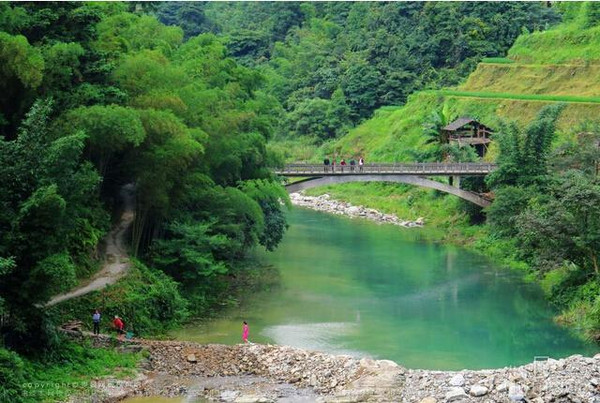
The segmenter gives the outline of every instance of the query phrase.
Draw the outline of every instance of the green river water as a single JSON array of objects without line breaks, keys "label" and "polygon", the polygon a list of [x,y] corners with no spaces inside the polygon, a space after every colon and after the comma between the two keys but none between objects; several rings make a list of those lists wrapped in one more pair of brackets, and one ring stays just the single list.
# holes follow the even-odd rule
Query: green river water
[{"label": "green river water", "polygon": [[462,249],[425,241],[425,229],[407,229],[295,208],[289,215],[290,227],[278,249],[261,257],[280,270],[281,288],[246,298],[242,306],[225,313],[221,319],[185,328],[173,335],[180,339],[208,343],[240,343],[242,320],[249,321],[251,342],[273,343],[338,354],[347,354],[392,360],[406,367],[445,370],[492,368],[532,363],[534,356],[564,357],[574,353],[592,354],[599,349],[574,338],[552,322],[553,311],[537,286],[523,282],[519,275],[496,265],[486,258]]}]

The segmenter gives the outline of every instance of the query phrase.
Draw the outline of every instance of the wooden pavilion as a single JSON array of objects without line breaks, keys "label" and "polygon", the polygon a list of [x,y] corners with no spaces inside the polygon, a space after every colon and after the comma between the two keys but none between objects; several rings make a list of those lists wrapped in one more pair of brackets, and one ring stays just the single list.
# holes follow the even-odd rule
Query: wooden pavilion
[{"label": "wooden pavilion", "polygon": [[491,142],[490,136],[493,132],[492,129],[469,117],[462,117],[457,119],[442,129],[444,133],[444,137],[448,139],[448,142],[456,142],[460,147],[468,145],[475,148],[477,153],[480,157],[483,157],[487,151],[488,144]]}]

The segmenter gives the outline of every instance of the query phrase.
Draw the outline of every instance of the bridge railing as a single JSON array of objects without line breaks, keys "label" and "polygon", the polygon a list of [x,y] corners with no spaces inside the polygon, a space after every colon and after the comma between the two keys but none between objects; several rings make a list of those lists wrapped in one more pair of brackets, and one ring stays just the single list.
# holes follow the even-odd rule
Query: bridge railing
[{"label": "bridge railing", "polygon": [[274,170],[277,174],[285,176],[348,174],[390,174],[435,175],[460,175],[469,174],[484,175],[489,173],[497,167],[494,163],[453,163],[427,162],[425,163],[370,163],[362,166],[356,165],[352,166],[348,165],[343,166],[339,164],[327,166],[323,164],[307,164],[299,163],[287,164],[283,168]]}]

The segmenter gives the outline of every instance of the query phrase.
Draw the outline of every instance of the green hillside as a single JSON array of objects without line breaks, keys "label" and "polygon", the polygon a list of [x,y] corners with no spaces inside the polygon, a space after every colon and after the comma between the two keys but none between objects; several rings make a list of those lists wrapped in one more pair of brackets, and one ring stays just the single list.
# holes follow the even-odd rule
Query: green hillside
[{"label": "green hillside", "polygon": [[508,59],[491,59],[479,64],[474,72],[460,86],[437,91],[424,91],[413,94],[403,107],[388,107],[378,110],[373,117],[354,129],[346,136],[324,148],[326,153],[336,152],[341,155],[363,154],[368,160],[389,161],[410,161],[427,149],[426,139],[423,135],[423,126],[436,111],[450,120],[460,116],[471,116],[492,127],[497,127],[500,120],[514,120],[523,125],[532,120],[542,107],[552,103],[563,102],[567,104],[558,122],[558,129],[562,137],[570,135],[581,122],[597,120],[600,115],[600,26],[585,26],[591,22],[576,14],[590,11],[587,5],[576,4],[564,12],[567,22],[549,31],[522,34],[508,53]]}]

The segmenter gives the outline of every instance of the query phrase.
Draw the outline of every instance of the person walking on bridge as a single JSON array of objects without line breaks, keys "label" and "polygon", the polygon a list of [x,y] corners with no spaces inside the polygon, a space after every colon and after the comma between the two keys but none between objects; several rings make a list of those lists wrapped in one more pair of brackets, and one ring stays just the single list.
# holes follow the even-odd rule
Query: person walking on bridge
[{"label": "person walking on bridge", "polygon": [[328,157],[325,157],[324,162],[323,160],[324,168],[324,172],[328,172],[329,170],[330,161]]}]

